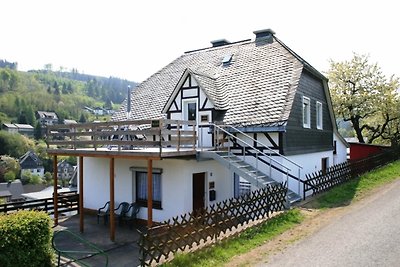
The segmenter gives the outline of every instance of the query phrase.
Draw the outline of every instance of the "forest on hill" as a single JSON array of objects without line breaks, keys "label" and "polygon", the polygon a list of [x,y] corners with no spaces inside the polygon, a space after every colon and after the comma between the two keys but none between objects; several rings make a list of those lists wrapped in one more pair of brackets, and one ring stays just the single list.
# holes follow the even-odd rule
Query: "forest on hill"
[{"label": "forest on hill", "polygon": [[35,126],[35,112],[39,110],[42,111],[52,111],[56,112],[60,120],[69,119],[73,119],[77,121],[87,120],[89,113],[83,109],[86,107],[101,107],[111,109],[117,109],[126,97],[128,84],[134,89],[137,83],[114,77],[102,77],[80,73],[75,69],[68,71],[61,70],[57,71],[52,71],[50,67],[40,70],[32,70],[25,72],[17,70],[17,63],[0,60],[0,123],[10,122],[15,123],[26,123]]}]

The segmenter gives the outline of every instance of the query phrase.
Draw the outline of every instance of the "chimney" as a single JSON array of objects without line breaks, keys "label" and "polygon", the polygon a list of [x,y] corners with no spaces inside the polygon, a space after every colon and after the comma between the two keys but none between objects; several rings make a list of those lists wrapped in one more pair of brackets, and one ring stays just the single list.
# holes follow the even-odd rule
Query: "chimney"
[{"label": "chimney", "polygon": [[129,120],[131,109],[131,87],[132,86],[128,85],[127,90],[127,104],[126,115],[128,120]]},{"label": "chimney", "polygon": [[256,35],[255,42],[260,44],[271,43],[273,42],[273,36],[275,33],[273,30],[269,29],[262,29],[264,30],[259,30],[252,32]]},{"label": "chimney", "polygon": [[225,39],[219,39],[217,40],[211,41],[212,47],[217,47],[227,45],[231,43]]}]

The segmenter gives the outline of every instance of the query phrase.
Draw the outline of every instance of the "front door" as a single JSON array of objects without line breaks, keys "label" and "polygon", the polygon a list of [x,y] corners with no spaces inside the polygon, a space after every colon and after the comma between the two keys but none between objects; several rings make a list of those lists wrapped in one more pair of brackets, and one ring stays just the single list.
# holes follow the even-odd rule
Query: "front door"
[{"label": "front door", "polygon": [[321,169],[323,174],[325,175],[327,171],[328,167],[328,162],[329,158],[322,158],[321,163]]},{"label": "front door", "polygon": [[196,211],[205,207],[204,203],[205,201],[204,196],[205,198],[205,173],[194,173],[193,176],[193,184],[192,188],[193,196],[193,211]]}]

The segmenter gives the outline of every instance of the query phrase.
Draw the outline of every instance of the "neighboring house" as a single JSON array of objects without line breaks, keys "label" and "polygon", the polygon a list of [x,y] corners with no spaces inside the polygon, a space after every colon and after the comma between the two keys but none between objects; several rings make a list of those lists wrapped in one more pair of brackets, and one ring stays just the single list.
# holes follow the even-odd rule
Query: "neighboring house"
[{"label": "neighboring house", "polygon": [[57,175],[59,180],[71,180],[75,170],[73,166],[65,160],[63,160],[57,164]]},{"label": "neighboring house", "polygon": [[93,114],[102,116],[106,114],[106,110],[103,108],[99,107],[95,107],[93,110]]},{"label": "neighboring house", "polygon": [[39,175],[37,176],[43,177],[44,175],[44,170],[43,163],[33,151],[27,151],[19,160],[19,161],[21,169],[21,175],[22,177],[24,173],[28,173],[28,172],[34,175]]},{"label": "neighboring house", "polygon": [[24,199],[22,195],[24,193],[23,188],[21,181],[18,179],[12,182],[10,182],[0,183],[0,199],[2,199],[6,201],[6,202],[10,202],[19,201]]},{"label": "neighboring house", "polygon": [[[304,180],[306,174],[346,161],[346,143],[337,130],[326,78],[278,39],[271,30],[255,31],[255,39],[231,43],[225,40],[213,41],[212,47],[187,52],[138,85],[113,118],[113,122],[93,124],[91,128],[86,124],[83,129],[75,129],[75,133],[84,133],[92,138],[87,141],[69,141],[72,146],[47,150],[50,155],[67,155],[80,157],[83,172],[77,175],[83,178],[83,204],[85,208],[95,210],[114,197],[117,203],[124,201],[136,202],[143,206],[138,216],[151,224],[225,200],[255,189],[279,182],[288,182],[290,202],[297,201],[302,194],[302,183],[298,180]],[[113,129],[115,134],[108,139],[104,137]],[[94,148],[87,148],[91,141]],[[137,134],[143,131],[142,138]],[[82,148],[76,149],[80,143]]]},{"label": "neighboring house", "polygon": [[45,111],[37,111],[36,113],[36,117],[40,123],[42,127],[44,127],[50,125],[58,124],[58,117],[56,113],[55,112]]},{"label": "neighboring house", "polygon": [[69,182],[69,188],[72,190],[77,191],[77,179],[78,181],[77,174],[77,166],[74,166],[74,171],[71,178]]},{"label": "neighboring house", "polygon": [[76,120],[66,119],[64,119],[63,124],[75,124],[78,122]]},{"label": "neighboring house", "polygon": [[[38,191],[27,193],[23,193],[22,195],[25,199],[30,200],[34,200],[50,198],[53,196],[54,188],[55,187],[51,186],[45,188],[40,191]],[[75,190],[71,190],[70,188],[64,188],[60,186],[58,186],[58,193],[64,193],[75,192]]]},{"label": "neighboring house", "polygon": [[15,124],[9,123],[3,123],[2,128],[3,130],[13,134],[18,133],[18,128]]},{"label": "neighboring house", "polygon": [[32,137],[34,133],[34,127],[28,124],[19,124],[3,123],[3,127],[2,125],[3,130],[4,130],[10,133],[19,133],[27,136]]}]

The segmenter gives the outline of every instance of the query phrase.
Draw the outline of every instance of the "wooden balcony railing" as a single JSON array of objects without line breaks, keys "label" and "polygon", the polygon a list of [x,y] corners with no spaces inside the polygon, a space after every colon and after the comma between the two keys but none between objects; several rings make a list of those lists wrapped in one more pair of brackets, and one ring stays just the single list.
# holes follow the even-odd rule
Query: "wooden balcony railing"
[{"label": "wooden balcony railing", "polygon": [[[50,214],[54,214],[54,201],[53,197],[49,198],[33,200],[29,200],[17,202],[11,202],[3,204],[0,204],[0,214],[5,213],[5,214],[19,210],[35,210],[44,211]],[[66,193],[58,193],[58,212],[61,213],[65,212],[78,211],[79,201],[79,195],[75,192],[70,192]]]},{"label": "wooden balcony railing", "polygon": [[59,149],[90,149],[96,151],[100,148],[106,148],[110,150],[132,150],[150,148],[159,148],[161,153],[163,148],[173,148],[178,152],[183,149],[196,149],[197,136],[196,131],[196,121],[189,121],[161,119],[157,120],[145,120],[123,121],[76,124],[60,125],[52,125],[47,127],[47,133],[46,140],[48,147],[55,146]]}]

